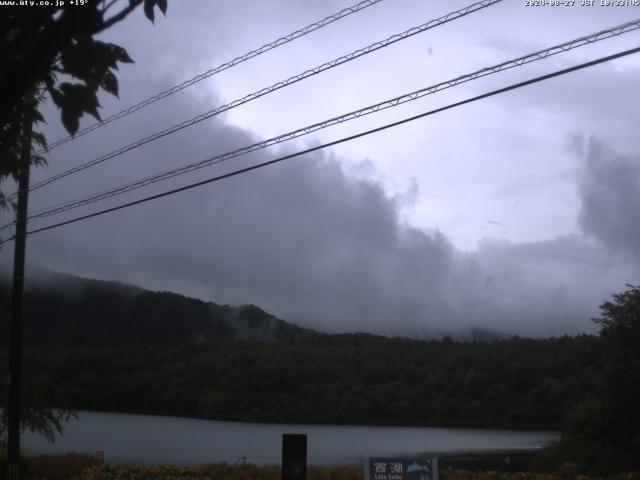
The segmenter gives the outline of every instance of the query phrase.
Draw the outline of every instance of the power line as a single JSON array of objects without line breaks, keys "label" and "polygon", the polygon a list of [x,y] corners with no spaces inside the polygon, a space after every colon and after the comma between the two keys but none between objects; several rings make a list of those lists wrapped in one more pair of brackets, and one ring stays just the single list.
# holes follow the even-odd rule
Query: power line
[{"label": "power line", "polygon": [[73,135],[66,136],[50,144],[47,149],[43,149],[36,154],[41,154],[49,151],[119,119],[127,116],[156,102],[221,72],[299,38],[330,24],[378,3],[384,0],[365,0],[360,2],[284,36],[217,66],[207,71],[157,94],[110,116],[104,120],[96,122],[82,129]]},{"label": "power line", "polygon": [[501,2],[503,0],[483,0],[456,11],[451,12],[443,16],[389,37],[383,40],[362,48],[299,74],[264,88],[180,123],[174,125],[162,131],[151,135],[90,161],[55,175],[33,185],[30,190],[34,190],[65,177],[123,154],[141,146],[171,134],[241,105],[325,71],[415,35]]},{"label": "power line", "polygon": [[344,114],[259,142],[194,163],[158,174],[69,202],[39,210],[30,215],[29,219],[45,217],[93,203],[180,175],[213,165],[289,140],[338,124],[406,103],[454,86],[539,60],[589,44],[636,30],[640,28],[640,19],[629,22],[532,53],[488,67],[427,87]]},{"label": "power line", "polygon": [[[451,109],[483,99],[566,74],[640,52],[640,46],[619,53],[603,57],[571,67],[557,71],[498,89],[410,117],[337,140],[313,147],[225,174],[221,175],[130,202],[44,227],[29,231],[28,235],[49,230],[147,202],[228,178],[271,165],[299,156],[359,138]],[[0,244],[14,240],[11,238],[0,242]]]}]

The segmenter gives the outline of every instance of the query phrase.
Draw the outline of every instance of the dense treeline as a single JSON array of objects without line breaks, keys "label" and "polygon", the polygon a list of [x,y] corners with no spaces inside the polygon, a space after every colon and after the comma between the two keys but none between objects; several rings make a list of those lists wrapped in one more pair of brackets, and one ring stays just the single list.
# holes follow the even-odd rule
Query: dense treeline
[{"label": "dense treeline", "polygon": [[448,340],[426,342],[358,335],[340,335],[316,344],[284,345],[235,344],[218,347],[157,347],[35,352],[27,356],[24,367],[49,378],[65,392],[72,407],[78,409],[188,416],[204,418],[254,421],[469,426],[528,428],[559,428],[568,409],[598,382],[599,340],[589,336],[541,340],[517,339],[478,344],[458,343]]}]

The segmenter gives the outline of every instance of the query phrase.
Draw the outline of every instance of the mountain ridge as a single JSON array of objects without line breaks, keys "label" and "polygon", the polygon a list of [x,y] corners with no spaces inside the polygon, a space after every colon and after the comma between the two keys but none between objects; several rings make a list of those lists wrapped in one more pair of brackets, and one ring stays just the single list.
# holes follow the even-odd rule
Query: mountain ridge
[{"label": "mountain ridge", "polygon": [[[23,327],[24,343],[27,348],[53,349],[74,347],[105,348],[122,346],[171,344],[212,345],[234,342],[269,344],[323,343],[331,341],[356,341],[364,339],[382,339],[390,337],[365,332],[343,333],[326,333],[303,327],[279,318],[252,304],[234,306],[207,301],[168,291],[154,291],[122,282],[83,278],[71,274],[42,271],[26,284]],[[437,332],[432,337],[412,340],[431,340],[444,337],[466,342],[502,340],[509,336],[479,328],[457,333]],[[0,280],[0,312],[8,318],[10,310],[10,285],[6,277]],[[8,322],[0,322],[0,348],[8,348]],[[397,338],[412,338],[406,335]]]},{"label": "mountain ridge", "polygon": [[[228,342],[279,343],[293,343],[312,340],[324,334],[286,322],[253,305],[230,306],[217,304],[166,291],[153,291],[120,282],[81,278],[73,275],[49,272],[27,284],[24,300],[23,334],[25,346],[33,348],[108,347],[161,344],[215,344]],[[10,285],[6,282],[0,282],[0,310],[7,319],[10,311]],[[8,346],[8,322],[0,322],[0,349]]]}]

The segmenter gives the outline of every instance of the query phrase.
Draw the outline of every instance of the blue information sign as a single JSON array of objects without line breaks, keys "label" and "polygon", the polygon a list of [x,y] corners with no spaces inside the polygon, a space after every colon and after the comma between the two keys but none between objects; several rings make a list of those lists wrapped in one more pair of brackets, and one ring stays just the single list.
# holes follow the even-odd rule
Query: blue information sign
[{"label": "blue information sign", "polygon": [[438,480],[437,458],[416,459],[372,457],[369,460],[368,480]]}]

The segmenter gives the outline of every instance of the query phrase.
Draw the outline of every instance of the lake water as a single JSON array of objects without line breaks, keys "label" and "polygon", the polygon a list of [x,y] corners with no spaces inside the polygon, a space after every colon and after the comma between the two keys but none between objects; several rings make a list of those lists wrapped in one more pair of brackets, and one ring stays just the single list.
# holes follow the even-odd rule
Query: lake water
[{"label": "lake water", "polygon": [[555,432],[403,427],[261,424],[199,420],[184,418],[89,412],[78,412],[79,419],[69,421],[63,436],[50,443],[40,436],[28,433],[23,435],[23,448],[30,453],[59,453],[74,451],[94,454],[99,450],[105,451],[105,461],[109,463],[131,463],[154,464],[160,463],[189,464],[220,462],[234,463],[244,456],[247,462],[259,464],[279,464],[281,460],[281,437],[283,433],[306,433],[308,437],[308,463],[321,465],[342,464],[358,464],[362,456],[381,456],[480,451],[534,449],[542,447],[558,437]]}]

